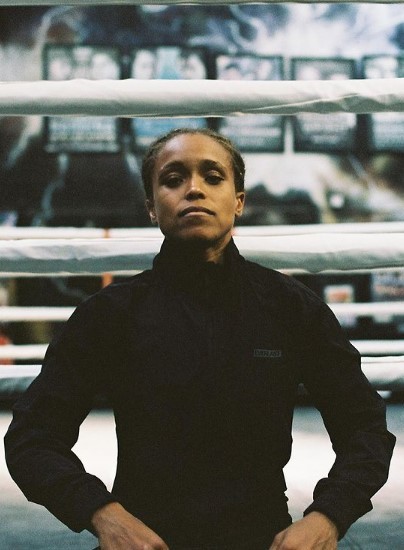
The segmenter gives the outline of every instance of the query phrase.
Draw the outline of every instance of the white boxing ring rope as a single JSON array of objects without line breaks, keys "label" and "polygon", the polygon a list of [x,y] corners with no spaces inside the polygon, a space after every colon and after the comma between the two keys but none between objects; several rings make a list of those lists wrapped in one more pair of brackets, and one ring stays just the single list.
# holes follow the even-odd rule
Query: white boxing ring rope
[{"label": "white boxing ring rope", "polygon": [[[272,268],[295,273],[325,273],[346,272],[382,269],[400,269],[404,264],[404,233],[379,234],[326,233],[323,225],[323,233],[288,235],[243,235],[241,229],[233,236],[242,254],[247,258]],[[161,246],[162,236],[157,235],[147,237],[88,239],[36,239],[0,240],[1,277],[44,275],[56,274],[64,276],[85,275],[99,275],[105,273],[130,273],[149,268],[155,255]]]},{"label": "white boxing ring rope", "polygon": [[[362,357],[362,367],[365,374],[369,379],[374,387],[380,391],[394,391],[403,387],[404,356],[394,356],[390,357],[383,357],[381,362],[379,357]],[[2,393],[11,395],[17,390],[25,389],[31,381],[40,373],[40,364],[36,365],[10,365],[0,369],[0,386]]]},{"label": "white boxing ring rope", "polygon": [[[31,321],[61,322],[67,320],[73,312],[75,308],[62,306],[58,307],[32,306],[0,306],[0,323]],[[404,301],[398,301],[396,302],[353,303],[333,303],[329,304],[337,317],[356,316],[356,317],[375,316],[389,317],[392,316],[404,316]]]},{"label": "white boxing ring rope", "polygon": [[346,112],[358,114],[382,112],[404,112],[404,78],[386,79],[331,80],[319,81],[236,81],[214,80],[96,80],[78,79],[63,81],[0,82],[0,115],[17,116],[26,115],[59,116],[80,115],[90,116],[137,117],[213,117],[246,114],[267,114],[290,115],[301,113],[331,113]]},{"label": "white boxing ring rope", "polygon": [[[352,342],[362,355],[366,354],[372,357],[379,357],[387,353],[399,355],[404,355],[404,340],[356,340]],[[4,345],[0,346],[0,359],[17,359],[28,360],[30,359],[39,360],[43,359],[48,344],[21,344],[19,345]]]},{"label": "white boxing ring rope", "polygon": [[[340,234],[389,234],[393,233],[398,234],[404,233],[404,222],[373,222],[313,224],[297,225],[245,226],[235,227],[235,236],[253,236],[257,237],[270,236],[299,235],[308,235],[325,233]],[[106,237],[106,232],[105,228],[87,227],[48,227],[44,226],[26,227],[14,227],[0,226],[0,240],[39,239],[55,240],[60,239],[101,239]],[[107,237],[121,239],[132,238],[155,238],[162,235],[156,227],[144,227],[140,228],[108,228]]]}]

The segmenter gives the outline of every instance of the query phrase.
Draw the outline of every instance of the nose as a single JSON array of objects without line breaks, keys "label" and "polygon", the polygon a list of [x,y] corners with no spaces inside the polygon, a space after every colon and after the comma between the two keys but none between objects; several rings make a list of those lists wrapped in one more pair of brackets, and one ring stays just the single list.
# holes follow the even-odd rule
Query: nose
[{"label": "nose", "polygon": [[204,188],[203,184],[203,180],[200,176],[196,175],[192,175],[189,179],[187,183],[186,196],[187,200],[193,200],[206,197],[205,196]]}]

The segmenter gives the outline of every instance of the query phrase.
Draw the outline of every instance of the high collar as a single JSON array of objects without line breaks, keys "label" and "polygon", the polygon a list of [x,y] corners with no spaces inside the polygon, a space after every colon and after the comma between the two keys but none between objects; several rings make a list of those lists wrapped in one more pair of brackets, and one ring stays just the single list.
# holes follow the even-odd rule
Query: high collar
[{"label": "high collar", "polygon": [[232,238],[224,250],[223,257],[223,262],[219,264],[209,261],[205,261],[198,258],[191,254],[187,250],[176,243],[166,239],[163,243],[160,252],[155,258],[153,264],[153,271],[167,281],[177,285],[182,285],[193,280],[197,279],[201,276],[205,279],[207,278],[219,281],[225,279],[232,278],[237,270],[237,265],[242,259],[236,246]]}]

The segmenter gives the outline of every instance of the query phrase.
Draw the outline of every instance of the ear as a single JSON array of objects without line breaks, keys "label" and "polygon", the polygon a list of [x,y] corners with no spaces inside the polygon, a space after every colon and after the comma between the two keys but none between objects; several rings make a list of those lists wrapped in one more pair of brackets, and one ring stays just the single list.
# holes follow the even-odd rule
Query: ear
[{"label": "ear", "polygon": [[245,193],[243,192],[237,192],[236,195],[236,204],[235,213],[236,217],[240,217],[242,215],[244,207],[245,201]]},{"label": "ear", "polygon": [[150,217],[151,222],[154,224],[158,223],[157,222],[157,216],[156,214],[153,200],[150,199],[146,199],[146,207]]}]

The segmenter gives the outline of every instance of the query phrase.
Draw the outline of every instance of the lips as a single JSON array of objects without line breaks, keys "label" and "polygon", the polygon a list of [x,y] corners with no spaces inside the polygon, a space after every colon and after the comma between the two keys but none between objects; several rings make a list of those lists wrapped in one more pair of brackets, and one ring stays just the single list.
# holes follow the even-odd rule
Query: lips
[{"label": "lips", "polygon": [[214,212],[204,207],[199,207],[194,206],[186,208],[179,213],[179,217],[183,217],[189,214],[197,213],[201,213],[210,215],[214,215]]}]

